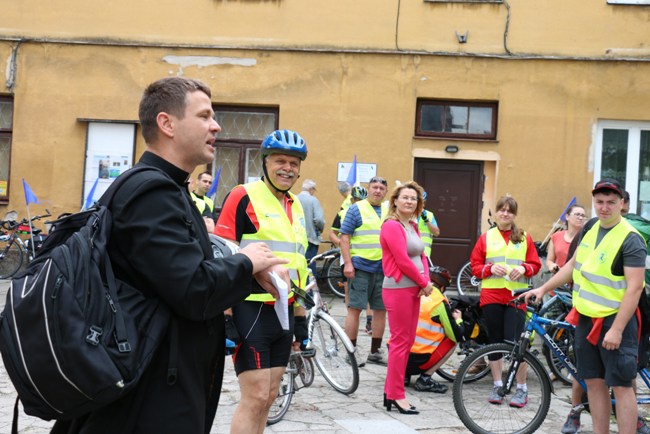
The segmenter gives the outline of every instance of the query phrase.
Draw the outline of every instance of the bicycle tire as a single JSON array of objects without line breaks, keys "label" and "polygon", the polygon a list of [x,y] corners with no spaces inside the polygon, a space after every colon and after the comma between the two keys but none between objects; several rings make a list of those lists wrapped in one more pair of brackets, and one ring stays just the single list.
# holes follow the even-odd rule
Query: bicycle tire
[{"label": "bicycle tire", "polygon": [[[528,401],[524,408],[511,407],[507,402],[497,405],[490,403],[486,400],[493,388],[493,380],[490,376],[470,384],[462,381],[477,361],[482,360],[489,355],[501,355],[503,359],[503,370],[505,377],[513,359],[514,344],[506,343],[488,345],[472,353],[463,363],[460,368],[453,387],[453,400],[456,411],[461,421],[471,432],[479,434],[494,433],[517,433],[525,434],[534,432],[542,425],[550,407],[551,397],[551,383],[545,369],[539,360],[529,352],[524,353],[522,360],[528,364],[527,373]],[[513,383],[511,395],[516,386]]]},{"label": "bicycle tire", "polygon": [[298,370],[300,378],[303,384],[303,387],[308,387],[312,385],[314,380],[315,374],[315,370],[313,361],[311,357],[301,357],[301,365]]},{"label": "bicycle tire", "polygon": [[5,243],[0,250],[0,279],[7,279],[16,274],[23,264],[24,256],[24,252],[17,242],[10,240]]},{"label": "bicycle tire", "polygon": [[456,284],[457,290],[460,295],[479,295],[481,287],[480,286],[480,280],[473,276],[471,269],[471,264],[469,261],[461,267],[456,276]]},{"label": "bicycle tire", "polygon": [[[575,334],[573,330],[562,329],[555,327],[551,327],[547,332],[562,351],[567,356],[574,366],[576,362],[574,344]],[[551,371],[558,380],[567,385],[572,385],[572,378],[566,368],[545,344],[543,347],[543,353],[546,359],[546,361]],[[562,314],[558,319],[558,321],[563,321],[566,314]]]},{"label": "bicycle tire", "polygon": [[279,386],[278,395],[270,407],[266,425],[272,425],[277,423],[282,420],[282,419],[288,411],[291,404],[294,392],[294,381],[293,374],[286,370],[283,375]]},{"label": "bicycle tire", "polygon": [[[436,372],[439,376],[448,381],[453,382],[463,361],[476,350],[481,347],[473,341],[469,341],[469,342],[461,344],[456,348],[455,347],[454,352]],[[480,380],[487,375],[490,371],[489,365],[486,360],[484,365],[476,364],[477,368],[472,372],[469,373],[464,379],[464,381],[469,383]]]},{"label": "bicycle tire", "polygon": [[318,317],[314,319],[312,343],[316,351],[314,358],[315,364],[328,383],[337,391],[346,395],[355,392],[359,384],[359,374],[357,362],[353,351],[349,351],[343,341],[348,339],[340,325],[331,317],[323,311],[318,311]]},{"label": "bicycle tire", "polygon": [[344,277],[340,262],[340,254],[329,260],[324,266],[325,274],[324,278],[327,283],[327,288],[335,295],[340,298],[345,298],[345,293],[343,284],[344,282]]}]

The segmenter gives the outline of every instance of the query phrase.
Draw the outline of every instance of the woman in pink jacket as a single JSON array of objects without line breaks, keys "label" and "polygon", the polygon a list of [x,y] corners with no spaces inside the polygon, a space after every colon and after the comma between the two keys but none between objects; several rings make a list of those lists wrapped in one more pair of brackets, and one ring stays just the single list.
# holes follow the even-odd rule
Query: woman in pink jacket
[{"label": "woman in pink jacket", "polygon": [[432,288],[428,271],[428,262],[424,252],[424,245],[420,237],[415,218],[421,214],[423,207],[423,190],[416,182],[412,181],[399,186],[392,192],[389,202],[389,214],[381,229],[380,240],[382,251],[382,264],[385,277],[383,282],[382,297],[386,308],[391,335],[389,346],[387,372],[384,392],[384,404],[389,412],[394,405],[401,414],[416,414],[420,413],[406,399],[404,386],[405,370],[410,350],[415,340],[419,310],[420,296],[431,294]]}]

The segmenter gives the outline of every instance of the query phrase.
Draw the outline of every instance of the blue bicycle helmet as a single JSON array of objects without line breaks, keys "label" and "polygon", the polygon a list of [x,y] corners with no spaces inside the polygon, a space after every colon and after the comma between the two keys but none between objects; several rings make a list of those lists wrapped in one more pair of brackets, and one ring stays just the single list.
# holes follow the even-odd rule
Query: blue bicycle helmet
[{"label": "blue bicycle helmet", "polygon": [[364,187],[360,186],[356,186],[352,188],[351,192],[351,196],[356,199],[361,200],[366,199],[368,194],[367,189]]},{"label": "blue bicycle helmet", "polygon": [[264,139],[261,145],[262,158],[275,153],[285,154],[295,156],[305,161],[307,154],[307,148],[305,140],[296,132],[291,130],[276,130]]}]

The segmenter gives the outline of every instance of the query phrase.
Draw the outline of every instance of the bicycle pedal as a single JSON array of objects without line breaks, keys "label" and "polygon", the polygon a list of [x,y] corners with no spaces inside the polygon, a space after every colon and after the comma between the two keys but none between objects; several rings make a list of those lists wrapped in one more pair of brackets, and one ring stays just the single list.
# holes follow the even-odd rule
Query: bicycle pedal
[{"label": "bicycle pedal", "polygon": [[314,348],[308,348],[310,349],[301,350],[301,355],[304,357],[311,357],[315,356],[316,352],[316,349]]}]

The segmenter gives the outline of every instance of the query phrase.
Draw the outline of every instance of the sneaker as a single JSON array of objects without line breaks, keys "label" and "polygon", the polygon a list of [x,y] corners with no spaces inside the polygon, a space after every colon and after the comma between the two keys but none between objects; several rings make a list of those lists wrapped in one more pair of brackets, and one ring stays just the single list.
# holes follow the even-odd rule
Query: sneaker
[{"label": "sneaker", "polygon": [[512,407],[522,408],[527,404],[528,400],[528,393],[522,389],[517,389],[515,394],[511,400],[509,405]]},{"label": "sneaker", "polygon": [[366,361],[368,363],[376,364],[380,365],[387,366],[387,357],[383,350],[378,348],[377,352],[369,354]]},{"label": "sneaker", "polygon": [[488,398],[488,402],[493,404],[500,405],[503,403],[503,396],[499,395],[498,390],[500,388],[495,386],[492,390]]},{"label": "sneaker", "polygon": [[571,411],[567,417],[567,419],[562,428],[560,433],[567,434],[574,434],[579,432],[580,426],[580,414],[573,411]]},{"label": "sneaker", "polygon": [[444,393],[448,390],[448,386],[442,384],[434,380],[430,377],[427,377],[425,380],[421,375],[416,381],[414,388],[419,391],[433,392],[436,393]]},{"label": "sneaker", "polygon": [[638,418],[636,434],[650,434],[650,427],[646,424],[646,420],[643,417],[639,416]]}]

